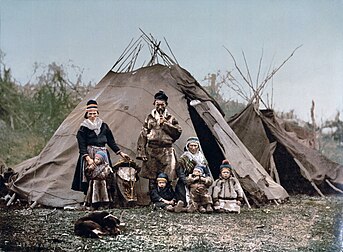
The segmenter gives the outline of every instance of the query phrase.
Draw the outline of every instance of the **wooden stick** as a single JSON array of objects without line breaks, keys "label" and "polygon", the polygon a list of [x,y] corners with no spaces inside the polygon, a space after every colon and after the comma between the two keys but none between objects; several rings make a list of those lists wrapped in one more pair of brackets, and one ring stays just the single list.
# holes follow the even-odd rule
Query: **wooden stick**
[{"label": "wooden stick", "polygon": [[36,201],[34,201],[30,206],[29,208],[32,209],[39,203]]},{"label": "wooden stick", "polygon": [[317,127],[315,117],[315,102],[316,101],[312,100],[311,110],[310,111],[312,123],[313,140],[313,147],[315,150],[317,140],[316,137],[316,129]]},{"label": "wooden stick", "polygon": [[[251,207],[250,203],[249,203],[245,193],[243,189],[242,192],[243,190],[243,198],[249,209],[251,208]],[[235,178],[239,181],[233,169],[232,172],[232,173]]]},{"label": "wooden stick", "polygon": [[273,155],[275,151],[277,143],[276,141],[270,144],[270,161],[271,171],[270,173],[274,175],[276,183],[277,182],[280,186],[281,184],[278,172],[276,167],[275,162]]},{"label": "wooden stick", "polygon": [[315,189],[321,197],[325,197],[324,195],[319,189],[313,181],[310,176],[308,172],[304,166],[302,165],[300,161],[295,158],[293,158],[296,163],[297,163],[299,167],[304,173],[306,177],[310,182],[311,184]]},{"label": "wooden stick", "polygon": [[273,171],[275,178],[276,181],[280,186],[281,184],[279,176],[277,169],[275,165],[275,162],[273,156],[272,154],[270,159],[271,159],[270,163],[271,161],[271,168]]},{"label": "wooden stick", "polygon": [[338,192],[342,193],[343,195],[343,191],[334,186],[328,179],[325,179],[325,180],[329,185],[331,188]]},{"label": "wooden stick", "polygon": [[243,197],[249,209],[251,209],[251,207],[250,203],[249,203],[245,193],[244,194],[244,189],[243,191]]},{"label": "wooden stick", "polygon": [[14,200],[16,195],[16,193],[14,193],[9,200],[6,205],[6,206],[10,206]]},{"label": "wooden stick", "polygon": [[[274,174],[274,170],[272,166],[273,165],[271,165],[270,170],[269,176],[273,179],[275,178]],[[270,161],[270,165],[271,163]]]}]

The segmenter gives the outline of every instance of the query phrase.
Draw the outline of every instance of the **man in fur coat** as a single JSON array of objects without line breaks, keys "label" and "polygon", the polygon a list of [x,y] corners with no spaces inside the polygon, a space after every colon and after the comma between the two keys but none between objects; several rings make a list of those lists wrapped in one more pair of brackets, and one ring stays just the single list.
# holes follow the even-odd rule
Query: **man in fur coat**
[{"label": "man in fur coat", "polygon": [[176,165],[176,156],[172,144],[180,137],[182,130],[176,118],[167,111],[168,96],[161,90],[154,95],[154,105],[155,107],[146,118],[138,139],[137,148],[137,156],[136,158],[143,161],[142,168],[140,176],[149,179],[149,190],[156,188],[155,180],[160,172],[166,173],[171,181],[177,178],[175,169]]}]

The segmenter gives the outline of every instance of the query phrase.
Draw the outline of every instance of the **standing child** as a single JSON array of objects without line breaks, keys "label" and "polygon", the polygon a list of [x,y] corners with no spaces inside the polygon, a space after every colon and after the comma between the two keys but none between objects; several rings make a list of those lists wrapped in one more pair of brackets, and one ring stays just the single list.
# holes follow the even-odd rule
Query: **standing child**
[{"label": "standing child", "polygon": [[240,213],[240,207],[241,201],[243,197],[243,190],[237,178],[233,176],[233,169],[230,164],[228,160],[224,160],[220,168],[220,176],[214,183],[212,196],[214,205],[214,210],[218,212],[233,212]]},{"label": "standing child", "polygon": [[212,205],[212,200],[211,196],[208,191],[208,188],[212,185],[213,181],[210,176],[205,176],[204,171],[204,166],[200,165],[196,165],[193,170],[193,171],[187,178],[187,183],[189,187],[190,195],[190,202],[188,208],[188,212],[193,212],[198,210],[202,213],[209,212],[207,213],[213,212]]},{"label": "standing child", "polygon": [[157,186],[155,189],[151,190],[150,195],[151,200],[155,209],[158,208],[164,209],[168,211],[174,211],[175,199],[175,193],[168,179],[168,175],[165,173],[160,173],[157,178],[156,180]]},{"label": "standing child", "polygon": [[113,172],[107,161],[108,159],[107,154],[103,151],[97,151],[94,158],[94,164],[88,165],[85,170],[87,177],[89,181],[89,185],[86,197],[86,201],[87,205],[92,207],[95,209],[108,206],[111,201],[113,200],[109,191],[108,181],[107,180]]}]

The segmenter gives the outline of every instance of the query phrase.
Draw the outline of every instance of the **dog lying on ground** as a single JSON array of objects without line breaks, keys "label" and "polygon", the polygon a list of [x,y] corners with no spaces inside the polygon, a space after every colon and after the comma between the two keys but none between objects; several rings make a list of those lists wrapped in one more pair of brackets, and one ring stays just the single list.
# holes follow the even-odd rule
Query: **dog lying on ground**
[{"label": "dog lying on ground", "polygon": [[93,212],[79,219],[75,222],[74,229],[74,233],[79,236],[89,238],[99,238],[104,235],[119,235],[120,233],[119,224],[120,226],[120,220],[116,217],[106,211],[102,211],[100,212]]}]

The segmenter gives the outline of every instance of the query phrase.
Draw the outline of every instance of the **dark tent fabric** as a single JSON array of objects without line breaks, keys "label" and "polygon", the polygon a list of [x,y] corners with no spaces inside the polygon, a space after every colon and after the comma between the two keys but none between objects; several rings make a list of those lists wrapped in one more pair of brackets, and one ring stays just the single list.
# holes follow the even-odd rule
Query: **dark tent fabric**
[{"label": "dark tent fabric", "polygon": [[[216,125],[224,124],[228,127],[217,104],[187,71],[177,65],[166,66],[158,64],[152,66],[144,67],[134,71],[122,73],[117,73],[110,71],[69,115],[60,126],[42,151],[38,156],[23,162],[14,168],[18,173],[17,177],[11,185],[11,189],[21,197],[33,202],[54,207],[62,207],[79,203],[83,201],[83,194],[70,189],[75,168],[78,157],[76,134],[82,122],[87,100],[92,99],[98,100],[100,116],[110,127],[121,149],[135,159],[137,139],[145,118],[152,111],[154,94],[162,88],[169,97],[169,104],[167,108],[178,120],[183,130],[181,137],[175,142],[174,147],[178,157],[182,154],[187,138],[196,135],[202,140],[201,144],[206,153],[214,176],[219,175],[218,168],[222,159],[234,160],[237,172],[245,180],[244,184],[246,190],[254,189],[251,195],[255,195],[259,201],[275,199],[284,199],[288,197],[287,192],[280,186],[275,183],[265,174],[261,175],[261,165],[255,160],[251,154],[241,154],[237,147],[233,153],[229,150],[213,152],[216,146],[232,142],[232,136],[226,134],[220,135],[213,135],[209,129],[212,125],[201,124],[197,125],[197,119],[201,118],[188,103],[193,100],[198,100],[202,103],[211,104],[211,113],[216,113]],[[144,205],[149,203],[148,192],[148,184],[146,179],[141,178],[137,184],[138,204]],[[263,182],[260,186],[261,176],[269,180],[272,187],[268,188]],[[114,153],[110,152],[114,164],[118,158]],[[239,164],[241,158],[241,163],[250,163],[246,167]],[[256,195],[255,191],[259,191],[260,195]],[[208,142],[203,141],[208,138]]]},{"label": "dark tent fabric", "polygon": [[330,160],[316,150],[303,143],[303,140],[298,138],[296,134],[289,129],[287,131],[279,123],[280,119],[277,118],[272,110],[259,110],[255,108],[254,104],[250,104],[241,112],[232,117],[228,122],[231,127],[243,143],[268,172],[271,172],[274,160],[281,184],[288,192],[305,192],[311,189],[310,180],[317,185],[322,185],[326,179],[340,188],[343,184],[343,166]]},{"label": "dark tent fabric", "polygon": [[[265,196],[269,199],[284,199],[288,197],[287,192],[276,183],[272,179],[244,145],[226,122],[224,118],[217,112],[213,104],[209,102],[204,102],[202,103],[197,103],[193,105],[199,115],[208,127],[215,139],[219,140],[218,144],[222,153],[228,158],[233,167],[242,186],[253,198],[258,199]],[[213,146],[211,146],[212,152],[213,150]]]}]

